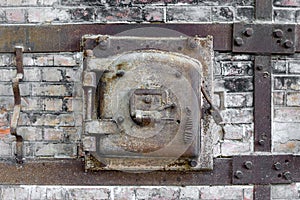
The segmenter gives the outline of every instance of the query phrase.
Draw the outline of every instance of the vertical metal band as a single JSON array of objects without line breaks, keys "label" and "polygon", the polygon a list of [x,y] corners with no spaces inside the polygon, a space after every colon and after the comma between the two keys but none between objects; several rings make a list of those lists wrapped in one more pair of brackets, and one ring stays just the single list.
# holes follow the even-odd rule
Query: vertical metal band
[{"label": "vertical metal band", "polygon": [[271,0],[256,0],[255,3],[255,16],[257,20],[270,21],[272,21],[273,11],[273,1]]},{"label": "vertical metal band", "polygon": [[271,198],[271,186],[269,185],[255,185],[254,188],[254,200],[270,200]]},{"label": "vertical metal band", "polygon": [[255,138],[254,145],[254,151],[264,151],[268,152],[271,151],[271,110],[271,56],[255,56],[254,85],[254,140]]}]

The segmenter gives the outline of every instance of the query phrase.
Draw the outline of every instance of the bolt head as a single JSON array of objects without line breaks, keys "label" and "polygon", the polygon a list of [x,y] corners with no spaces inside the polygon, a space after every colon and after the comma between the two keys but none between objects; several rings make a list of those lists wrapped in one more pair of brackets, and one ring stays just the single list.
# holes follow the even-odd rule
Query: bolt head
[{"label": "bolt head", "polygon": [[238,171],[235,172],[234,176],[238,179],[244,178],[243,177],[243,172],[238,170]]},{"label": "bolt head", "polygon": [[192,167],[196,167],[198,163],[196,162],[198,161],[193,160],[191,161],[190,162],[190,166]]},{"label": "bolt head", "polygon": [[242,46],[244,43],[243,39],[240,37],[236,37],[235,40],[235,44],[238,46]]},{"label": "bolt head", "polygon": [[288,40],[287,39],[284,43],[284,47],[287,48],[292,48],[294,45],[292,41]]},{"label": "bolt head", "polygon": [[292,180],[292,176],[290,172],[288,171],[283,173],[283,177],[287,180]]},{"label": "bolt head", "polygon": [[118,70],[116,73],[116,75],[120,77],[124,76],[125,72],[124,70]]},{"label": "bolt head", "polygon": [[119,123],[123,123],[124,121],[124,117],[120,116],[117,118],[117,122]]},{"label": "bolt head", "polygon": [[262,139],[258,141],[259,145],[264,146],[265,144],[265,140]]},{"label": "bolt head", "polygon": [[261,71],[263,68],[263,66],[259,65],[255,68],[259,71]]},{"label": "bolt head", "polygon": [[253,28],[246,28],[244,32],[244,34],[248,37],[252,36],[254,32]]},{"label": "bolt head", "polygon": [[280,29],[276,29],[276,31],[275,29],[273,33],[276,38],[282,38],[284,34],[282,30]]},{"label": "bolt head", "polygon": [[143,101],[148,104],[151,103],[152,100],[151,97],[147,96],[145,97],[144,97]]},{"label": "bolt head", "polygon": [[280,162],[276,162],[274,165],[274,168],[277,170],[281,170],[282,168],[282,166]]},{"label": "bolt head", "polygon": [[179,78],[182,76],[181,71],[180,73],[179,71],[175,73],[175,75],[178,79]]},{"label": "bolt head", "polygon": [[252,169],[253,165],[254,164],[250,161],[246,161],[244,164],[247,170],[248,168],[249,170]]}]

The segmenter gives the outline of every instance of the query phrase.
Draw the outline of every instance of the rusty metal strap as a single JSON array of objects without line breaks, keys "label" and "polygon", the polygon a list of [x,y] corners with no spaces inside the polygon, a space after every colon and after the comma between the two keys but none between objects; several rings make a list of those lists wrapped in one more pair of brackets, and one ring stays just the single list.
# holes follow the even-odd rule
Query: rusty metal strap
[{"label": "rusty metal strap", "polygon": [[274,184],[285,184],[295,182],[300,182],[300,170],[299,172],[300,156],[285,155],[263,156],[254,155],[252,156],[241,156],[233,157],[233,175],[232,173],[233,180],[233,184],[259,184],[263,185]]},{"label": "rusty metal strap", "polygon": [[20,92],[19,83],[23,78],[24,74],[23,67],[23,48],[18,46],[19,47],[15,47],[16,61],[17,74],[15,78],[13,78],[12,82],[14,98],[14,104],[13,115],[11,121],[11,134],[15,136],[16,136],[16,158],[18,163],[22,162],[23,156],[23,140],[22,136],[18,135],[17,132],[18,121],[19,119],[21,107],[21,97]]}]

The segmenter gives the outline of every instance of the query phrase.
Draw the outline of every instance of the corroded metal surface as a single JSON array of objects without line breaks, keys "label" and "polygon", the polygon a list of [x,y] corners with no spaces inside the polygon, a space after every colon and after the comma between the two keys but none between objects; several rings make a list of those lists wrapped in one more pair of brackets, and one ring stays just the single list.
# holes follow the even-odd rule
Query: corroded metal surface
[{"label": "corroded metal surface", "polygon": [[256,56],[254,66],[254,151],[264,151],[271,152],[271,138],[272,116],[271,118],[272,110],[271,104],[272,98],[271,92],[272,88],[271,83],[272,83],[271,78],[271,56]]},{"label": "corroded metal surface", "polygon": [[212,171],[193,172],[165,171],[158,171],[146,173],[129,173],[117,171],[84,172],[84,165],[82,161],[78,160],[48,160],[28,161],[22,166],[6,162],[0,162],[1,171],[0,172],[0,183],[3,184],[50,185],[127,185],[125,186],[134,185],[149,185],[153,186],[158,185],[176,185],[180,186],[189,185],[231,185],[231,159],[216,159],[214,162],[214,170]]},{"label": "corroded metal surface", "polygon": [[[201,137],[200,123],[204,126],[205,135],[211,135],[205,128],[211,124],[210,120],[200,120],[200,109],[202,104],[201,87],[203,83],[208,90],[207,96],[211,96],[212,60],[212,42],[211,37],[204,38],[172,37],[137,37],[97,35],[93,36],[84,36],[83,45],[86,52],[85,69],[98,74],[99,82],[99,94],[95,94],[100,98],[94,102],[98,110],[94,110],[92,120],[95,125],[98,120],[111,120],[115,122],[118,128],[116,133],[103,135],[96,125],[93,129],[90,125],[85,127],[87,136],[86,142],[88,150],[96,147],[96,151],[90,151],[86,159],[86,169],[153,170],[164,168],[171,169],[197,169],[201,168],[210,169],[211,165],[212,154],[201,154],[201,149],[209,148],[205,136]],[[89,95],[89,88],[85,87],[86,104],[90,103],[88,99],[96,99]],[[211,157],[209,161],[200,160],[205,156]],[[96,164],[94,158],[98,159],[103,164]],[[89,118],[86,118],[87,125],[91,123]],[[96,141],[96,144],[91,144],[91,141]],[[87,104],[86,108],[92,108]],[[154,29],[158,32],[162,30]],[[95,113],[100,114],[95,117]]]},{"label": "corroded metal surface", "polygon": [[16,63],[17,73],[16,77],[12,79],[13,85],[12,83],[14,98],[14,104],[13,115],[11,121],[11,134],[15,136],[16,138],[16,159],[19,164],[23,161],[23,138],[17,132],[18,121],[19,119],[21,107],[21,97],[20,93],[19,82],[22,81],[24,75],[23,64],[23,47],[17,47],[15,48],[16,54]]}]

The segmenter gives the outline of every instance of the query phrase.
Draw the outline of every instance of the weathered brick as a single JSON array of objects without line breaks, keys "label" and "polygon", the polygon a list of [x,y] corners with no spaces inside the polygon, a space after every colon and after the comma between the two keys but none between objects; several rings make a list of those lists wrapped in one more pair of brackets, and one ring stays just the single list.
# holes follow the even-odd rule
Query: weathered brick
[{"label": "weathered brick", "polygon": [[138,4],[164,4],[173,3],[176,1],[174,0],[133,0],[133,3]]},{"label": "weathered brick", "polygon": [[288,9],[290,10],[280,9],[274,9],[274,21],[278,23],[295,23],[296,19],[296,11],[294,10]]},{"label": "weathered brick", "polygon": [[297,10],[296,13],[296,23],[300,23],[300,10]]},{"label": "weathered brick", "polygon": [[10,187],[3,187],[1,188],[2,192],[2,199],[16,199],[15,189]]},{"label": "weathered brick", "polygon": [[236,76],[253,75],[253,63],[248,61],[238,61],[234,62],[230,61],[221,61],[221,75],[226,76]]},{"label": "weathered brick", "polygon": [[294,74],[299,74],[300,72],[300,61],[290,61],[289,64],[289,73]]},{"label": "weathered brick", "polygon": [[37,4],[43,6],[55,6],[59,4],[59,0],[37,0]]},{"label": "weathered brick", "polygon": [[253,94],[251,93],[227,93],[225,99],[225,106],[230,108],[234,108],[251,107],[253,106]]},{"label": "weathered brick", "polygon": [[15,192],[14,190],[15,194],[15,199],[22,200],[28,200],[29,198],[29,193],[30,189],[26,187],[16,187],[14,188]]},{"label": "weathered brick", "polygon": [[221,150],[222,156],[226,156],[239,155],[243,153],[251,152],[252,150],[252,143],[250,142],[243,142],[230,140],[226,140],[222,143],[221,144]]},{"label": "weathered brick", "polygon": [[136,198],[139,199],[144,199],[146,200],[163,198],[166,200],[173,200],[178,199],[180,194],[178,193],[180,192],[178,188],[174,187],[158,187],[154,188],[137,188],[136,191]]},{"label": "weathered brick", "polygon": [[135,196],[135,188],[133,187],[115,187],[113,190],[114,195],[114,199],[119,200],[132,200],[136,199]]},{"label": "weathered brick", "polygon": [[81,135],[83,131],[82,128],[83,127],[63,127],[61,128],[64,132],[64,141],[69,141],[74,142],[74,141],[76,142],[80,140],[81,139]]},{"label": "weathered brick", "polygon": [[62,55],[63,54],[55,54],[57,55],[53,55],[54,63],[55,66],[63,66],[67,67],[69,66],[73,67],[71,66],[76,66],[78,63],[78,59],[81,59],[77,57],[80,55],[78,54],[68,54],[70,55],[66,54]]},{"label": "weathered brick", "polygon": [[6,21],[6,15],[5,10],[1,9],[0,10],[0,23],[5,23]]},{"label": "weathered brick", "polygon": [[244,92],[253,91],[253,85],[252,78],[233,78],[231,79],[225,79],[224,82],[224,86],[227,91],[228,89],[228,92]]},{"label": "weathered brick", "polygon": [[271,198],[274,199],[297,199],[299,198],[299,194],[297,185],[294,183],[286,185],[272,185],[271,188]]},{"label": "weathered brick", "polygon": [[219,5],[223,6],[221,5],[228,6],[248,6],[252,5],[253,7],[254,3],[254,0],[247,0],[249,1],[241,0],[199,0],[199,4],[202,5],[212,5],[216,6]]},{"label": "weathered brick", "polygon": [[274,111],[274,121],[279,122],[292,122],[297,123],[295,122],[300,122],[300,108],[293,108],[283,107],[281,108],[275,108]]},{"label": "weathered brick", "polygon": [[30,8],[26,11],[28,12],[28,22],[31,23],[41,23],[60,22],[66,22],[70,20],[70,17],[67,11],[65,10],[53,8]]},{"label": "weathered brick", "polygon": [[[69,112],[73,111],[78,112],[82,112],[83,108],[83,100],[81,99],[76,99],[71,97],[67,97],[63,99],[63,106],[65,106],[65,109],[64,110]],[[1,97],[0,99],[1,101]]]},{"label": "weathered brick", "polygon": [[235,125],[227,124],[223,127],[224,133],[224,139],[236,140],[240,140],[243,139],[244,135],[244,127],[240,125]]},{"label": "weathered brick", "polygon": [[243,199],[243,187],[239,186],[215,186],[211,187],[201,187],[200,190],[201,195],[201,199],[205,200],[220,199]]},{"label": "weathered brick", "polygon": [[17,133],[22,136],[24,140],[29,141],[43,140],[42,139],[42,129],[37,127],[18,127],[17,129]]},{"label": "weathered brick", "polygon": [[91,6],[97,6],[105,4],[106,1],[104,0],[62,0],[61,3],[62,5],[69,6],[78,6],[82,5]]},{"label": "weathered brick", "polygon": [[298,7],[296,6],[300,7],[300,2],[297,0],[274,0],[274,5],[276,6],[291,7]]},{"label": "weathered brick", "polygon": [[57,143],[36,143],[36,148],[35,155],[39,157],[54,157],[58,158],[65,157],[75,157],[77,153],[77,145],[75,144]]},{"label": "weathered brick", "polygon": [[285,97],[285,92],[274,92],[273,95],[273,103],[274,105],[278,105],[282,106],[284,105]]},{"label": "weathered brick", "polygon": [[[1,54],[0,57],[0,66],[7,66],[12,65],[13,61],[13,56],[10,54]],[[0,22],[1,20],[1,9],[0,11]]]},{"label": "weathered brick", "polygon": [[59,127],[66,126],[75,126],[75,121],[74,114],[41,114],[37,113],[35,114],[29,114],[29,117],[33,126],[61,126]]},{"label": "weathered brick", "polygon": [[232,21],[234,17],[234,12],[232,7],[227,7],[221,6],[223,7],[213,7],[212,10],[212,20],[215,21],[221,22],[224,21]]},{"label": "weathered brick", "polygon": [[16,76],[16,70],[12,68],[8,69],[4,68],[0,68],[0,80],[3,81],[7,81],[11,82],[14,77]]},{"label": "weathered brick", "polygon": [[212,16],[211,9],[210,7],[204,7],[188,6],[190,7],[182,6],[178,7],[174,6],[175,7],[167,7],[167,21],[178,22],[204,22],[211,21]]},{"label": "weathered brick", "polygon": [[254,7],[237,7],[236,10],[236,15],[235,20],[240,21],[253,21],[254,19]]},{"label": "weathered brick", "polygon": [[74,21],[93,21],[95,17],[95,9],[93,8],[75,8],[77,9],[73,9],[69,11],[71,14],[71,19]]},{"label": "weathered brick", "polygon": [[[54,55],[43,55],[45,54],[37,55],[36,54],[34,55],[29,54],[28,56],[31,58],[32,56],[34,59],[34,65],[37,66],[53,66],[54,64]],[[31,61],[28,63],[24,63],[24,65],[32,65],[31,62],[33,62],[29,59],[26,61]],[[25,55],[24,58],[26,55],[25,53]]]},{"label": "weathered brick", "polygon": [[200,199],[199,187],[187,186],[185,187],[181,187],[180,190],[180,199],[183,200],[196,200]]},{"label": "weathered brick", "polygon": [[243,191],[243,200],[253,200],[254,199],[253,195],[254,191],[254,188],[250,186],[248,188],[244,188]]},{"label": "weathered brick", "polygon": [[143,9],[143,17],[144,21],[155,22],[163,22],[165,20],[164,17],[164,10],[166,10],[162,7],[154,7],[156,8],[151,7],[147,7]]},{"label": "weathered brick", "polygon": [[62,199],[60,200],[66,199],[66,191],[67,189],[62,186],[51,186],[46,188],[46,194],[47,198],[45,199]]},{"label": "weathered brick", "polygon": [[274,153],[280,153],[295,154],[299,155],[300,149],[300,141],[289,141],[285,143],[278,142],[274,142],[272,148]]},{"label": "weathered brick", "polygon": [[51,141],[62,141],[64,136],[64,133],[62,129],[54,128],[44,128],[44,140]]},{"label": "weathered brick", "polygon": [[43,110],[48,111],[62,111],[62,99],[48,98],[47,98],[43,100],[42,104]]},{"label": "weathered brick", "polygon": [[23,6],[36,5],[36,0],[6,0],[6,5],[11,6]]},{"label": "weathered brick", "polygon": [[[31,68],[25,67],[24,70],[24,76],[23,81],[29,82],[30,81],[40,81],[41,79],[40,69],[36,68]],[[6,81],[11,82],[13,78],[17,77],[16,76],[16,69],[14,68],[0,68],[0,80],[2,81]]]},{"label": "weathered brick", "polygon": [[280,123],[277,122],[273,123],[273,129],[272,140],[275,142],[279,142],[286,143],[287,141],[298,140],[300,141],[300,137],[299,133],[300,127],[300,123],[294,123],[296,122],[288,123]]},{"label": "weathered brick", "polygon": [[253,119],[253,110],[249,109],[225,109],[227,110],[222,110],[221,113],[223,120],[224,123],[230,123],[234,124],[243,123],[252,123]]},{"label": "weathered brick", "polygon": [[272,72],[276,74],[285,74],[287,70],[287,62],[282,60],[278,61],[274,61],[272,62],[273,70]]},{"label": "weathered brick", "polygon": [[24,9],[19,9],[15,8],[13,9],[7,9],[5,10],[6,14],[6,19],[8,23],[25,23],[26,21],[25,14],[26,16],[26,10]]},{"label": "weathered brick", "polygon": [[274,89],[277,90],[300,90],[300,77],[275,77],[274,80]]},{"label": "weathered brick", "polygon": [[56,84],[40,83],[42,84],[32,84],[32,95],[37,96],[70,96],[71,91],[70,90],[66,85]]},{"label": "weathered brick", "polygon": [[30,188],[30,198],[28,199],[46,199],[47,197],[46,189],[48,188],[41,186],[34,186]]},{"label": "weathered brick", "polygon": [[136,22],[140,22],[143,21],[142,11],[141,8],[137,7],[112,7],[110,8],[102,7],[98,9],[97,8],[96,13],[97,15],[96,20],[101,22],[120,21]]},{"label": "weathered brick", "polygon": [[1,149],[0,153],[0,157],[11,157],[12,155],[12,148],[10,142],[6,142],[2,140],[0,140],[0,149]]},{"label": "weathered brick", "polygon": [[103,200],[110,199],[110,190],[107,188],[86,188],[74,187],[76,188],[69,188],[66,192],[66,198],[69,199],[95,199]]},{"label": "weathered brick", "polygon": [[[0,92],[0,96],[13,96],[13,94],[12,83],[10,82],[2,84],[1,83]],[[31,92],[29,91],[31,91],[30,86],[31,84],[23,82],[24,83],[20,83],[19,85],[21,96],[29,96]]]},{"label": "weathered brick", "polygon": [[288,92],[287,95],[287,106],[300,106],[300,92],[292,92],[294,93]]}]

